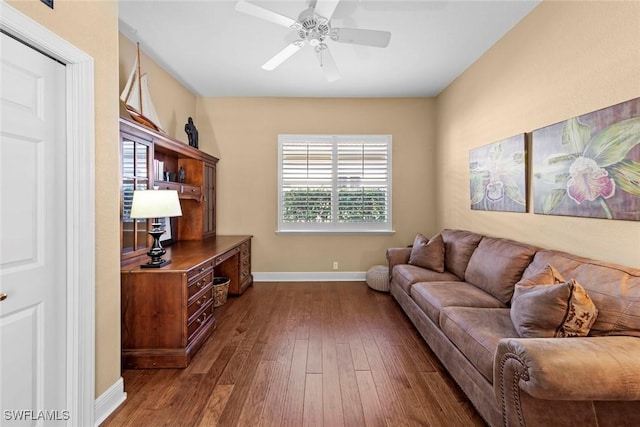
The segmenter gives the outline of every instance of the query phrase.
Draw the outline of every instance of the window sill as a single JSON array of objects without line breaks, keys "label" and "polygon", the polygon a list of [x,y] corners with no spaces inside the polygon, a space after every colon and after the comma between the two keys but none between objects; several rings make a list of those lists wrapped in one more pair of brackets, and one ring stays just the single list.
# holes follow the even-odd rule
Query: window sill
[{"label": "window sill", "polygon": [[280,234],[284,235],[295,234],[320,235],[391,235],[395,234],[395,230],[356,230],[348,231],[338,230],[334,231],[326,230],[276,230],[276,234]]}]

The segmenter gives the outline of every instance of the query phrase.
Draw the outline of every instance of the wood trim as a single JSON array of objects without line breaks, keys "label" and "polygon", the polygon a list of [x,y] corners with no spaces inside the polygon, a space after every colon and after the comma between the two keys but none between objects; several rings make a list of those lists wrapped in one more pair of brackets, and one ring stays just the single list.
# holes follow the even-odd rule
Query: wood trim
[{"label": "wood trim", "polygon": [[101,423],[123,403],[127,398],[127,394],[124,390],[124,382],[121,376],[117,381],[98,397],[95,401],[95,421],[94,426],[99,427]]}]

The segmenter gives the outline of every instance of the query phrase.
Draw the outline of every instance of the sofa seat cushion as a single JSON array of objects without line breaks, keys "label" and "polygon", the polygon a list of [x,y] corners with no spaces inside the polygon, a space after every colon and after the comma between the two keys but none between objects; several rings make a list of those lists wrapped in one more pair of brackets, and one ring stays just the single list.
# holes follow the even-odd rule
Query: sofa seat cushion
[{"label": "sofa seat cushion", "polygon": [[512,296],[515,284],[521,279],[523,273],[531,261],[536,251],[535,247],[525,244],[505,239],[484,237],[474,252],[469,262],[465,275],[465,280],[481,288],[495,297],[505,304],[509,304]]},{"label": "sofa seat cushion", "polygon": [[392,280],[397,284],[409,295],[413,284],[424,281],[432,282],[443,281],[462,281],[455,275],[446,271],[442,273],[416,266],[407,264],[402,264],[394,266],[392,274]]},{"label": "sofa seat cushion", "polygon": [[440,312],[444,307],[455,306],[470,307],[493,308],[504,308],[505,305],[490,295],[476,287],[466,282],[420,282],[412,286],[410,295],[416,303],[435,324],[439,324]]},{"label": "sofa seat cushion", "polygon": [[444,307],[440,315],[440,326],[443,332],[471,363],[489,382],[493,384],[493,367],[494,357],[500,340],[504,338],[519,338],[518,334],[512,324],[508,308]]},{"label": "sofa seat cushion", "polygon": [[553,265],[566,280],[574,279],[582,285],[590,297],[598,311],[598,315],[589,333],[590,336],[625,335],[640,337],[640,269],[620,265],[582,257],[554,250],[542,250],[537,252],[532,262],[523,275],[524,279],[532,276],[546,265]]}]

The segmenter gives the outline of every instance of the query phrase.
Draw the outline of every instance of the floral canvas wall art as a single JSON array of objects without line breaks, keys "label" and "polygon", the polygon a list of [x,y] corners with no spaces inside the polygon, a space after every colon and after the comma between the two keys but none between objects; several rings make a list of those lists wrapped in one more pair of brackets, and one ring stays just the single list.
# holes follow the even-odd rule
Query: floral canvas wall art
[{"label": "floral canvas wall art", "polygon": [[532,145],[534,212],[538,214],[563,215],[640,221],[640,98],[632,100],[574,118],[534,131]]},{"label": "floral canvas wall art", "polygon": [[526,200],[526,167],[525,135],[521,134],[470,151],[470,208],[476,210],[522,212],[527,212]]}]

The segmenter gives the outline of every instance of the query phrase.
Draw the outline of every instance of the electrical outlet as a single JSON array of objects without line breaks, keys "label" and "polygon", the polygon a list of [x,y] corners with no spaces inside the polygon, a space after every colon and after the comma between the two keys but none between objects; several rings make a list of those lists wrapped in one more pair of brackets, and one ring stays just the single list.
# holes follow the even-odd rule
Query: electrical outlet
[{"label": "electrical outlet", "polygon": [[333,264],[333,270],[338,270],[339,266],[339,265],[337,261],[334,261]]}]

